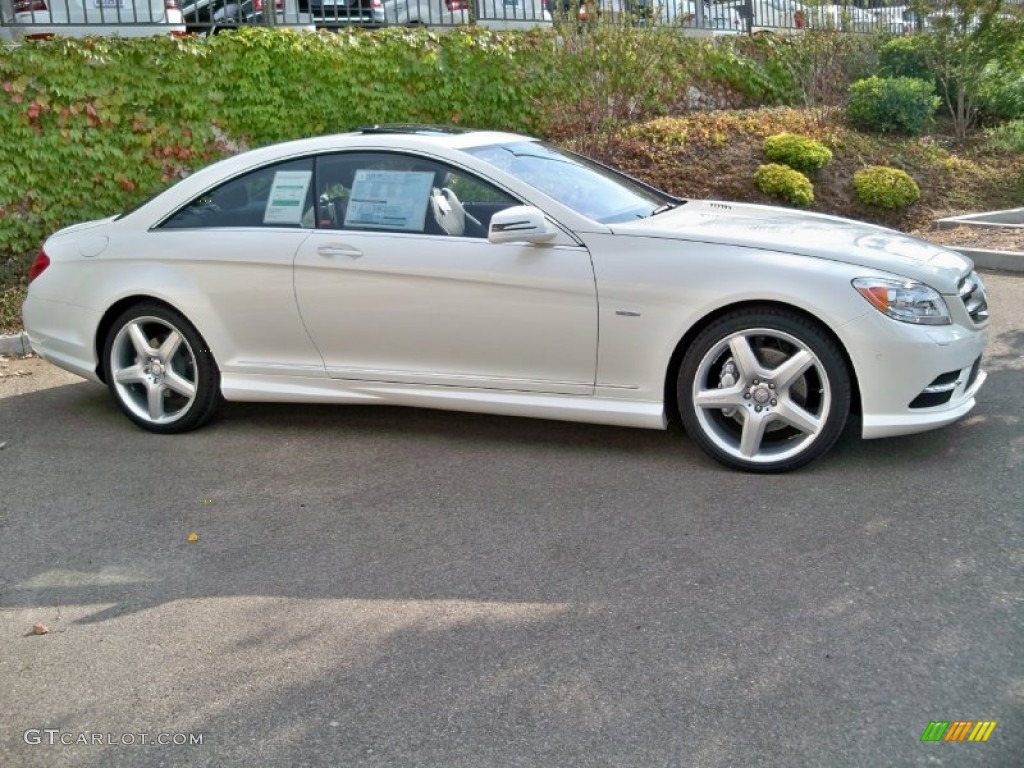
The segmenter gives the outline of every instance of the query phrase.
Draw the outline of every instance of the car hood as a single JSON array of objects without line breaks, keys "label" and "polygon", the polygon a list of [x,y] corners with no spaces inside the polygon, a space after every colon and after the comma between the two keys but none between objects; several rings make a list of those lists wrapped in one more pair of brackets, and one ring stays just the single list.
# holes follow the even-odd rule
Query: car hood
[{"label": "car hood", "polygon": [[689,201],[672,210],[644,219],[609,226],[615,234],[696,241],[749,247],[831,260],[882,271],[924,282],[942,293],[955,294],[961,277],[974,269],[971,260],[960,254],[887,228],[836,217],[767,206],[709,201]]}]

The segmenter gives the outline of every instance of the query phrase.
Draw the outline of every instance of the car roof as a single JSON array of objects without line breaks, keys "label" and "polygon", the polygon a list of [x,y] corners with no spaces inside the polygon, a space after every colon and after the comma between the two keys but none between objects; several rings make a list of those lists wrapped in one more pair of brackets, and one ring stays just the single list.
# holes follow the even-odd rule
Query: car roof
[{"label": "car roof", "polygon": [[322,151],[340,147],[355,148],[362,146],[378,148],[385,144],[390,147],[425,149],[431,147],[441,147],[458,150],[501,143],[537,140],[531,137],[510,132],[468,129],[455,126],[408,124],[383,124],[363,127],[355,131],[314,137],[276,144],[265,148],[269,154],[284,154]]}]

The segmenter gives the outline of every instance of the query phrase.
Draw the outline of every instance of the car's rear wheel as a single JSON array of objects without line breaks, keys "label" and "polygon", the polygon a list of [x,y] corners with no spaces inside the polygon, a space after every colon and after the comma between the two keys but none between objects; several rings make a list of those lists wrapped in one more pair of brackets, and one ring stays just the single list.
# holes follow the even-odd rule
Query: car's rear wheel
[{"label": "car's rear wheel", "polygon": [[161,304],[145,303],[130,308],[114,322],[104,343],[103,362],[106,382],[120,408],[136,424],[152,432],[165,433],[183,432],[199,427],[213,416],[220,402],[219,371],[205,342],[193,326],[179,313]]},{"label": "car's rear wheel", "polygon": [[795,313],[770,307],[736,311],[719,318],[702,331],[688,348],[679,371],[677,390],[680,415],[688,434],[712,457],[728,466],[751,472],[783,472],[803,466],[827,452],[841,433],[848,417],[851,395],[851,378],[843,357],[835,343],[816,324]]}]

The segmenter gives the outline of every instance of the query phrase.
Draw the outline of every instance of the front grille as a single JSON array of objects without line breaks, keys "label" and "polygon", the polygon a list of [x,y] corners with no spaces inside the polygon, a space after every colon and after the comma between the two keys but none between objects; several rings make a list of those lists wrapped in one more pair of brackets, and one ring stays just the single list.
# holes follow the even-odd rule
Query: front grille
[{"label": "front grille", "polygon": [[969,316],[975,324],[983,324],[988,321],[989,315],[986,292],[983,282],[975,271],[961,279],[958,289],[959,295]]}]

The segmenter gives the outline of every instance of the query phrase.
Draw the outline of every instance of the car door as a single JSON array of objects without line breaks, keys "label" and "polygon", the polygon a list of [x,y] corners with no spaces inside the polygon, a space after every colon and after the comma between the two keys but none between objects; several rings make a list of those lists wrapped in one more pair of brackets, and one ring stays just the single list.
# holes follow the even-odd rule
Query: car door
[{"label": "car door", "polygon": [[214,350],[223,373],[325,377],[323,361],[304,328],[295,304],[293,274],[295,253],[314,227],[313,186],[313,161],[311,157],[262,166],[212,188],[182,207],[159,225],[148,245],[150,260],[161,260],[173,269],[173,279],[179,281],[179,292],[200,305],[193,311],[214,327],[199,326]]},{"label": "car door", "polygon": [[485,238],[491,214],[520,202],[473,175],[433,161],[398,153],[353,152],[323,156],[317,160],[317,229],[300,247],[295,260],[295,291],[303,321],[324,359],[328,375],[334,378],[566,394],[592,394],[594,386],[597,348],[597,297],[589,251],[562,231],[550,245],[492,244]]}]

